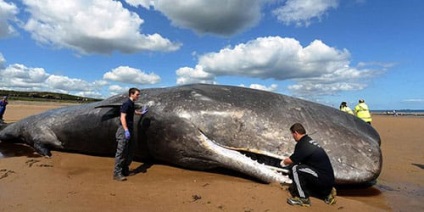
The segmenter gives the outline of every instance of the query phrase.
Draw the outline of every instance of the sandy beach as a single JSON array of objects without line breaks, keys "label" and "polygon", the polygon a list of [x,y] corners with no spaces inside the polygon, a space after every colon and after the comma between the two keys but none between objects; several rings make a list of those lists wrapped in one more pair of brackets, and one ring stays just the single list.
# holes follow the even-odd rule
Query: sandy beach
[{"label": "sandy beach", "polygon": [[[288,196],[287,187],[276,184],[263,184],[233,173],[219,172],[204,172],[188,170],[161,164],[144,164],[136,161],[130,168],[140,170],[137,174],[130,176],[127,182],[112,181],[113,158],[91,156],[54,151],[52,159],[41,157],[33,152],[31,148],[25,146],[0,143],[0,151],[4,155],[0,162],[0,211],[166,211],[302,211],[306,208],[290,206],[285,202]],[[330,207],[321,200],[311,197],[311,210],[325,211],[424,211],[424,148],[423,141],[424,118],[412,117],[373,115],[373,124],[382,137],[383,170],[375,186],[364,188],[338,188],[337,204]],[[59,107],[67,106],[69,104],[16,102],[10,101],[5,116],[5,122],[14,122],[30,115]]]}]

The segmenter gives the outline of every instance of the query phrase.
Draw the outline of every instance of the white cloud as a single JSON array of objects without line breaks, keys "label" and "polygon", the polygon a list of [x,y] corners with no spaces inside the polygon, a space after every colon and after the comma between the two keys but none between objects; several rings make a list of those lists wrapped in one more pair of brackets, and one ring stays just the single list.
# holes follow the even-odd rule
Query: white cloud
[{"label": "white cloud", "polygon": [[328,10],[337,8],[339,4],[339,0],[287,0],[284,6],[278,8],[273,11],[274,15],[276,15],[278,19],[287,25],[294,24],[297,26],[309,26],[314,18],[318,18],[316,19],[321,20],[322,16],[326,14]]},{"label": "white cloud", "polygon": [[140,6],[141,6],[148,9],[149,8],[151,7],[149,6],[154,6],[154,0],[126,0],[124,1],[131,5],[135,7]]},{"label": "white cloud", "polygon": [[99,98],[99,92],[103,86],[107,85],[107,81],[100,80],[92,82],[88,82],[84,80],[75,78],[70,78],[66,76],[53,75],[48,73],[42,68],[33,68],[20,64],[12,64],[5,68],[0,70],[0,89],[12,90],[35,91],[44,91],[66,93],[76,95],[83,95],[87,97],[94,97]]},{"label": "white cloud", "polygon": [[129,88],[130,87],[123,87],[119,85],[110,85],[108,89],[110,93],[110,95],[115,95],[124,93],[128,92]]},{"label": "white cloud", "polygon": [[381,70],[375,69],[368,69],[362,65],[360,68],[350,66],[350,55],[349,51],[345,49],[341,50],[331,47],[319,40],[315,40],[307,46],[303,47],[297,40],[290,38],[284,38],[278,37],[263,37],[240,44],[234,47],[227,47],[217,52],[208,53],[199,57],[198,63],[195,68],[186,67],[178,69],[176,73],[178,76],[177,83],[182,84],[205,81],[206,82],[215,82],[216,78],[222,76],[235,76],[255,78],[261,79],[290,80],[296,83],[288,88],[297,95],[303,95],[307,96],[311,94],[320,95],[334,94],[341,91],[354,90],[359,90],[365,88],[369,79],[371,79],[381,73]]},{"label": "white cloud", "polygon": [[11,85],[15,87],[26,87],[41,88],[45,87],[44,82],[50,76],[41,68],[28,68],[23,65],[19,64],[13,64],[0,71],[1,80],[0,81],[3,86]]},{"label": "white cloud", "polygon": [[402,102],[411,103],[416,103],[420,104],[424,103],[424,99],[404,99],[406,100],[402,100]]},{"label": "white cloud", "polygon": [[179,1],[169,0],[156,0],[152,1],[140,0],[127,0],[126,2],[134,6],[139,5],[147,8],[154,7],[154,9],[163,13],[171,22],[175,26],[193,30],[200,34],[208,33],[218,35],[229,36],[249,28],[257,24],[261,17],[261,7],[265,0],[221,0],[218,2],[214,2],[202,0]]},{"label": "white cloud", "polygon": [[104,74],[103,79],[105,80],[109,80],[119,82],[135,84],[155,84],[157,83],[161,80],[159,76],[153,73],[147,74],[144,72],[140,70],[126,66],[121,66],[117,68],[116,68],[111,71]]},{"label": "white cloud", "polygon": [[230,75],[235,76],[245,76],[264,79],[273,78],[279,80],[308,77],[316,77],[333,72],[341,67],[348,65],[349,52],[346,50],[338,50],[326,45],[321,41],[317,40],[313,41],[309,46],[304,47],[296,40],[292,38],[270,37],[263,37],[238,45],[233,48],[229,47],[221,50],[217,53],[209,53],[199,57],[199,64],[204,71],[218,76]]},{"label": "white cloud", "polygon": [[360,90],[365,89],[367,85],[366,84],[358,83],[327,83],[329,84],[313,82],[315,81],[312,80],[308,81],[310,82],[301,82],[297,84],[289,86],[288,89],[297,96],[302,97],[310,97],[313,93],[313,96],[328,95],[332,95],[338,92],[343,91]]},{"label": "white cloud", "polygon": [[72,90],[73,91],[89,91],[93,90],[93,84],[81,79],[71,78],[70,78],[66,76],[50,75],[45,81],[48,85],[50,87],[54,89],[54,90],[58,90],[66,93]]},{"label": "white cloud", "polygon": [[97,80],[93,82],[93,85],[96,87],[101,87],[105,86],[109,84],[106,80]]},{"label": "white cloud", "polygon": [[366,88],[371,80],[384,73],[386,64],[379,67],[373,67],[371,70],[364,66],[360,66],[361,68],[348,66],[344,67],[340,67],[333,72],[328,73],[317,77],[303,78],[294,80],[297,84],[289,86],[288,89],[297,96],[306,97],[310,96],[311,94],[318,95],[333,95],[339,92],[343,91],[347,91],[362,90]]},{"label": "white cloud", "polygon": [[[277,91],[278,86],[277,84],[273,84],[269,86],[267,86],[259,84],[252,84],[248,87],[250,88],[260,90],[268,91],[273,92]],[[240,85],[241,87],[245,87],[247,86],[241,85]]]},{"label": "white cloud", "polygon": [[83,92],[78,92],[74,94],[74,95],[82,97],[100,98],[99,99],[103,98],[103,95],[101,93],[94,91],[81,91]]},{"label": "white cloud", "polygon": [[5,67],[6,60],[5,59],[3,56],[3,55],[0,51],[0,70],[4,69]]},{"label": "white cloud", "polygon": [[19,11],[15,4],[11,3],[8,3],[3,0],[0,0],[0,38],[8,37],[13,35],[17,33],[16,32],[15,28],[8,22],[12,21],[16,21],[16,15],[17,15]]},{"label": "white cloud", "polygon": [[120,51],[126,53],[131,53],[141,51],[173,51],[179,48],[180,44],[174,43],[158,34],[141,34],[139,30],[144,21],[135,13],[129,11],[122,6],[121,2],[108,0],[80,0],[66,1],[44,0],[33,1],[31,0],[22,0],[27,7],[30,16],[24,27],[36,41],[42,44],[49,45],[59,48],[69,48],[77,51],[83,54],[98,53],[109,54],[115,51]]},{"label": "white cloud", "polygon": [[202,83],[215,84],[214,81],[214,75],[203,71],[202,66],[196,66],[195,68],[185,67],[179,68],[176,72],[177,76],[178,76],[177,80],[177,84],[179,85],[183,84]]},{"label": "white cloud", "polygon": [[[160,77],[153,73],[147,74],[137,69],[125,66],[121,66],[112,70],[104,74],[103,79],[97,80],[90,82],[83,79],[75,78],[71,78],[67,76],[50,74],[42,68],[37,68],[27,67],[21,64],[13,64],[3,68],[6,60],[0,52],[0,89],[11,90],[36,91],[45,91],[63,93],[88,97],[100,98],[124,92],[126,92],[131,84],[138,84],[154,84],[160,82]],[[110,85],[110,81],[121,82],[123,85]],[[107,94],[104,93],[106,86],[109,86]]]},{"label": "white cloud", "polygon": [[112,85],[110,86],[109,87],[109,91],[114,92],[122,92],[129,89],[122,87],[118,85]]},{"label": "white cloud", "polygon": [[221,0],[218,2],[214,2],[202,0],[177,1],[171,0],[126,0],[127,3],[135,7],[140,6],[148,9],[152,8],[164,14],[170,20],[173,25],[178,27],[192,30],[200,34],[212,34],[224,36],[230,36],[253,27],[258,24],[262,15],[260,11],[270,3],[278,6],[272,12],[278,20],[287,25],[294,24],[297,26],[309,26],[316,18],[319,22],[329,10],[337,8],[340,0],[288,0],[284,1],[264,0]]}]

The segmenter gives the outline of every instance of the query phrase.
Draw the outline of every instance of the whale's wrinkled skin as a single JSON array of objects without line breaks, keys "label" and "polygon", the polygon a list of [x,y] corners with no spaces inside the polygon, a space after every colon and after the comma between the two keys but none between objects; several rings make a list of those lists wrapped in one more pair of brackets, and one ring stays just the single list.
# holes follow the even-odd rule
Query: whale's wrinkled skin
[{"label": "whale's wrinkled skin", "polygon": [[[279,94],[239,87],[196,84],[176,87],[141,90],[140,99],[135,103],[139,106],[149,105],[149,112],[143,116],[135,116],[136,128],[134,138],[138,144],[135,152],[136,158],[151,158],[181,167],[192,169],[205,170],[219,167],[237,171],[264,182],[290,183],[289,179],[274,168],[284,156],[288,156],[293,152],[295,143],[289,130],[291,125],[297,122],[304,124],[308,134],[322,146],[328,154],[334,169],[337,184],[361,184],[374,181],[380,175],[382,164],[382,154],[380,148],[380,137],[374,128],[356,117],[327,106]],[[70,151],[88,154],[96,154],[113,156],[116,150],[115,133],[119,123],[119,107],[128,96],[124,94],[115,96],[99,102],[55,109],[23,119],[6,127],[0,131],[0,141],[24,143],[32,147],[40,154],[50,156],[51,149]]]}]

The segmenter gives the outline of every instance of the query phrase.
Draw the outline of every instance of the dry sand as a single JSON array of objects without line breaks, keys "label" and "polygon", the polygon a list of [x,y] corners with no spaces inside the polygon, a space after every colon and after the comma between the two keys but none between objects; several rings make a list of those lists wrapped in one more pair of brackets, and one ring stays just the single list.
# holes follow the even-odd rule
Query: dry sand
[{"label": "dry sand", "polygon": [[[286,198],[289,197],[285,187],[277,184],[263,184],[234,174],[202,172],[182,169],[170,166],[155,164],[151,165],[134,162],[130,168],[143,171],[131,177],[125,182],[112,181],[113,158],[98,157],[54,151],[51,159],[40,157],[27,147],[0,143],[0,150],[5,156],[0,162],[0,211],[164,211],[298,211],[306,209],[286,204]],[[382,136],[383,170],[376,185],[368,188],[339,188],[336,205],[330,206],[315,198],[311,198],[312,204],[310,209],[320,211],[424,211],[424,159],[423,142],[424,118],[406,117],[374,116],[373,125]],[[10,102],[5,115],[6,122],[13,122],[30,115],[54,108],[65,106],[64,104],[45,103]]]}]

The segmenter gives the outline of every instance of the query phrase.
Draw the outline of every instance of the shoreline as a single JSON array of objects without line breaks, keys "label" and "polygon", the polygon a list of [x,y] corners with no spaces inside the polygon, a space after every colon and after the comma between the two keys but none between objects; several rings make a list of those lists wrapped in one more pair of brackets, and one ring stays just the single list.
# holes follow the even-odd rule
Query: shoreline
[{"label": "shoreline", "polygon": [[416,111],[398,111],[400,112],[385,111],[371,112],[371,115],[379,115],[392,116],[396,117],[397,116],[411,116],[422,117],[424,116],[424,112],[420,112],[422,111],[420,110]]},{"label": "shoreline", "polygon": [[19,100],[15,100],[13,101],[9,101],[8,107],[12,105],[44,105],[61,106],[67,106],[76,105],[85,104],[83,103],[72,102],[68,102],[50,101],[31,101]]}]

